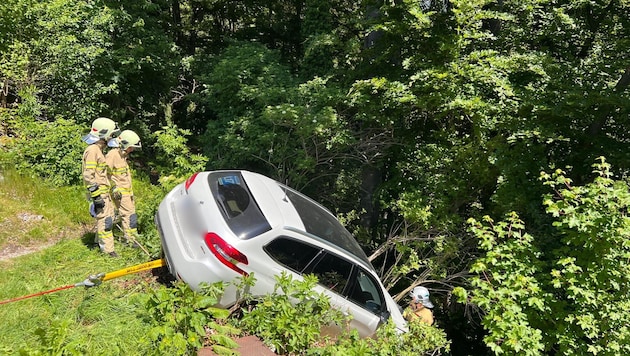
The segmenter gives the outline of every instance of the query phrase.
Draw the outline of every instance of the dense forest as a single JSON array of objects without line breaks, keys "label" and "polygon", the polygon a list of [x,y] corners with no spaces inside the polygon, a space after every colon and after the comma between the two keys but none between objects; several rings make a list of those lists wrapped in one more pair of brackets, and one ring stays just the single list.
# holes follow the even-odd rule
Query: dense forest
[{"label": "dense forest", "polygon": [[354,0],[3,0],[0,4],[0,144],[5,162],[40,176],[57,185],[80,184],[81,136],[96,117],[106,116],[141,135],[144,148],[136,158],[135,170],[166,190],[197,170],[241,168],[263,173],[309,195],[337,214],[362,244],[393,296],[400,302],[415,285],[430,288],[438,327],[447,332],[453,354],[630,354],[630,188],[630,2],[626,0]]}]

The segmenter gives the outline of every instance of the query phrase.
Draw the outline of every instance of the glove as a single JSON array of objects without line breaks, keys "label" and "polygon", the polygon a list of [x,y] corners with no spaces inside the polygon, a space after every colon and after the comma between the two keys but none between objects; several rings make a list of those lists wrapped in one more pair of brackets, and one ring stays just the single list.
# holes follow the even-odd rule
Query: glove
[{"label": "glove", "polygon": [[111,188],[111,196],[113,200],[121,200],[122,198],[122,194],[119,189],[115,186]]},{"label": "glove", "polygon": [[105,206],[105,203],[102,197],[100,196],[98,196],[94,198],[92,203],[94,206],[94,211],[97,216],[100,212],[102,212]]},{"label": "glove", "polygon": [[99,187],[98,184],[93,184],[87,188],[89,193],[90,197],[94,199],[97,196],[101,194],[98,191]]},{"label": "glove", "polygon": [[94,218],[96,218],[97,214],[95,210],[94,202],[92,202],[91,204],[90,202],[89,209],[90,215]]}]

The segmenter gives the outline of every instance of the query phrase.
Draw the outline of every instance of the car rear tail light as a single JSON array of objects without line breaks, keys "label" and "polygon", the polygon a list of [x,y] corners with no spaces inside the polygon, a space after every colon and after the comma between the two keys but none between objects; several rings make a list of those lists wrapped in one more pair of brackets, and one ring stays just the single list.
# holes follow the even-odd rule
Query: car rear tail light
[{"label": "car rear tail light", "polygon": [[195,173],[191,176],[185,181],[185,189],[187,193],[189,188],[190,187],[196,178],[199,173],[198,171],[197,173]]},{"label": "car rear tail light", "polygon": [[207,232],[204,239],[206,244],[214,255],[216,256],[218,260],[231,269],[242,275],[246,275],[248,274],[237,266],[238,263],[248,264],[248,260],[247,257],[235,248],[226,242],[215,233]]}]

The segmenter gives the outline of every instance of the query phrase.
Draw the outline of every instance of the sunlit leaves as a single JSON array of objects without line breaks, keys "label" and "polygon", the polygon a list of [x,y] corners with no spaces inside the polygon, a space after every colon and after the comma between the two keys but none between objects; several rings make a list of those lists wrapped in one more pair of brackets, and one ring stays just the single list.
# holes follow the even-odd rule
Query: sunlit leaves
[{"label": "sunlit leaves", "polygon": [[[189,354],[194,353],[208,343],[220,346],[226,350],[234,349],[238,346],[231,336],[241,332],[225,322],[229,314],[228,310],[214,307],[220,298],[225,288],[225,284],[218,282],[212,285],[202,284],[202,291],[198,292],[193,291],[184,282],[178,282],[171,288],[161,287],[138,297],[146,309],[142,317],[147,319],[153,326],[143,341],[153,346],[156,354]],[[207,334],[212,335],[206,339]]]},{"label": "sunlit leaves", "polygon": [[[628,303],[630,293],[626,287],[629,282],[630,268],[627,262],[630,251],[628,240],[630,236],[628,209],[630,202],[628,182],[614,180],[610,173],[611,166],[602,157],[593,165],[596,176],[592,182],[582,186],[574,185],[562,170],[541,174],[541,180],[554,191],[543,198],[548,211],[554,218],[555,238],[560,238],[562,243],[558,248],[542,253],[536,251],[533,237],[522,231],[525,227],[514,213],[503,222],[495,223],[487,217],[484,224],[470,219],[471,229],[485,254],[473,264],[471,271],[479,275],[470,281],[474,289],[467,293],[460,289],[455,292],[460,298],[476,304],[486,312],[483,323],[488,333],[484,340],[495,353],[525,352],[551,350],[563,354],[582,355],[588,353],[598,353],[610,355],[624,355],[630,351],[627,342],[630,338]],[[606,347],[611,343],[615,345],[611,348]]]},{"label": "sunlit leaves", "polygon": [[[489,334],[483,339],[495,354],[510,353],[537,355],[545,348],[542,338],[542,331],[534,326],[536,322],[532,319],[532,315],[548,311],[545,294],[536,278],[539,268],[537,260],[539,255],[532,243],[534,237],[522,231],[525,227],[516,214],[512,214],[503,222],[495,223],[487,216],[484,224],[473,219],[469,220],[471,232],[475,234],[479,240],[479,245],[486,253],[484,257],[480,258],[473,264],[471,271],[479,275],[470,281],[475,288],[469,300],[476,304],[486,312],[483,324]],[[457,294],[461,297],[468,297],[461,289]]]},{"label": "sunlit leaves", "polygon": [[[561,297],[571,302],[573,307],[556,311],[555,314],[566,322],[566,326],[557,328],[560,350],[565,354],[582,354],[588,352],[599,352],[607,354],[627,354],[630,350],[627,342],[630,338],[627,321],[630,317],[627,306],[630,295],[630,290],[620,287],[629,283],[630,267],[626,260],[630,250],[627,242],[630,237],[628,210],[630,203],[629,189],[627,182],[612,180],[609,164],[600,156],[599,162],[593,165],[596,176],[593,182],[583,186],[572,186],[562,171],[557,171],[551,175],[543,174],[545,183],[556,188],[555,194],[549,195],[545,201],[549,211],[559,218],[556,225],[562,235],[562,241],[569,249],[561,249],[566,256],[559,259],[551,273],[553,285]],[[607,344],[615,340],[615,349],[606,349]],[[585,337],[589,341],[583,344],[575,341]],[[625,339],[625,345],[616,342]]]}]

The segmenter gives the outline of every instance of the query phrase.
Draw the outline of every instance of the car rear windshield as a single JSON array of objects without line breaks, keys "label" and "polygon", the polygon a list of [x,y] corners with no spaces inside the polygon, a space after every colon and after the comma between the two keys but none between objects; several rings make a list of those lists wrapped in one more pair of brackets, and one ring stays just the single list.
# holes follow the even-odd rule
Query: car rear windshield
[{"label": "car rear windshield", "polygon": [[364,262],[369,266],[371,265],[368,258],[352,235],[343,227],[339,221],[326,210],[318,204],[313,201],[283,185],[279,185],[285,190],[285,194],[292,203],[299,215],[307,232],[321,238],[353,255]]},{"label": "car rear windshield", "polygon": [[208,182],[214,197],[218,205],[227,224],[237,237],[244,239],[248,239],[259,235],[271,229],[271,227],[253,198],[242,176],[239,172],[214,172],[208,175]]}]

